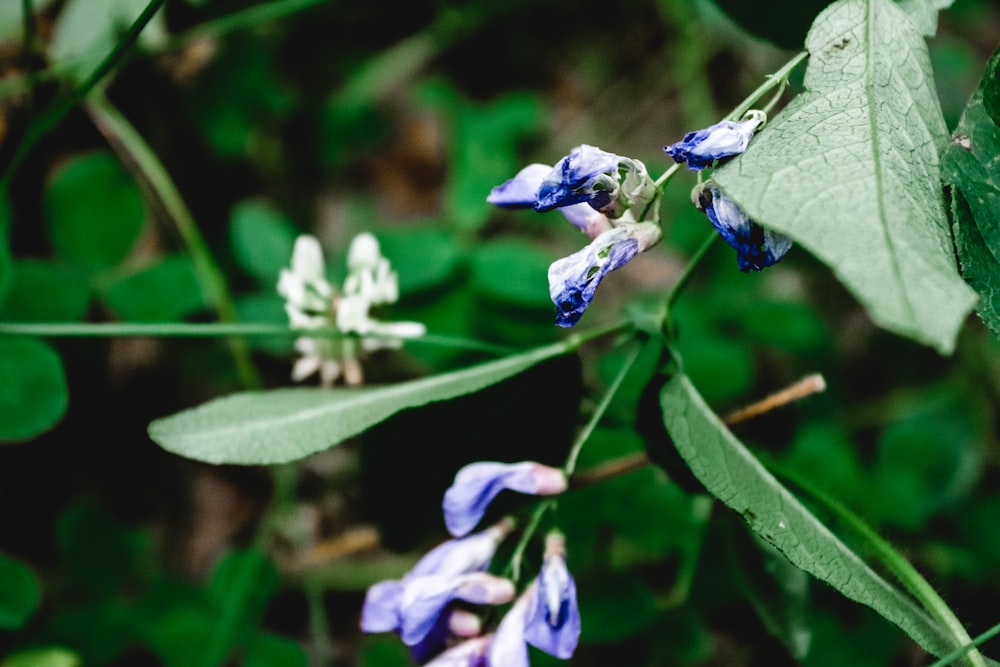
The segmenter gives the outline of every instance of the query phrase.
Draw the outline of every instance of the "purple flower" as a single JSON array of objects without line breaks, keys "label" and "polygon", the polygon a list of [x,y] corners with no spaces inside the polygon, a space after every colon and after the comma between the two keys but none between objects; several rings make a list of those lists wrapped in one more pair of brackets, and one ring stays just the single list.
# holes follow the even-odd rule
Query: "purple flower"
[{"label": "purple flower", "polygon": [[476,604],[500,604],[513,598],[514,588],[510,582],[484,572],[499,544],[513,528],[512,521],[506,520],[476,534],[446,542],[427,553],[400,581],[382,581],[372,586],[367,593],[362,610],[361,629],[366,632],[400,632],[405,643],[421,654],[429,654],[428,642],[440,644],[438,640],[447,634],[448,618],[443,618],[450,601],[459,599]]},{"label": "purple flower", "polygon": [[[571,222],[594,238],[610,226],[609,220],[621,218],[630,209],[656,218],[659,209],[650,205],[659,192],[641,161],[607,152],[591,145],[582,145],[575,148],[553,167],[534,163],[523,169],[512,179],[492,190],[486,201],[505,207],[512,208],[532,206],[538,212],[560,209]],[[578,207],[585,205],[606,217],[598,217]]]},{"label": "purple flower", "polygon": [[565,659],[571,657],[577,646],[581,629],[581,621],[577,603],[575,582],[566,565],[564,537],[558,533],[551,533],[546,538],[546,549],[542,569],[534,584],[535,593],[531,598],[531,604],[526,614],[524,637],[528,643],[558,658]]},{"label": "purple flower", "polygon": [[737,263],[740,270],[746,272],[751,269],[758,271],[779,261],[791,247],[792,241],[784,235],[765,229],[749,218],[742,209],[713,183],[709,180],[698,193],[697,200],[698,205],[706,214],[713,226],[728,244],[737,250]]},{"label": "purple flower", "polygon": [[766,121],[766,115],[761,111],[751,109],[742,120],[735,122],[725,120],[709,127],[689,133],[679,142],[663,148],[677,163],[687,163],[689,170],[698,171],[711,166],[718,160],[736,155],[745,151],[750,140],[754,134]]},{"label": "purple flower", "polygon": [[426,663],[425,667],[489,667],[487,660],[487,654],[494,635],[488,635],[467,640],[443,652],[430,662]]},{"label": "purple flower", "polygon": [[[535,208],[536,196],[546,176],[552,171],[552,167],[536,163],[523,168],[515,177],[500,185],[493,188],[487,199],[488,202],[503,208]],[[606,215],[597,211],[585,202],[560,207],[559,210],[569,222],[592,238],[609,229],[611,225]]]},{"label": "purple flower", "polygon": [[530,600],[530,589],[522,594],[500,622],[489,648],[487,665],[491,667],[529,667],[529,657],[527,645],[525,638],[525,626]]},{"label": "purple flower", "polygon": [[504,489],[535,495],[551,495],[564,492],[568,486],[565,475],[561,470],[533,462],[526,461],[518,463],[480,462],[467,465],[457,472],[453,483],[444,494],[443,505],[445,521],[449,531],[457,537],[467,534],[478,524],[491,501]]},{"label": "purple flower", "polygon": [[583,249],[552,264],[548,272],[550,297],[556,306],[556,324],[564,328],[573,326],[577,323],[592,300],[599,284],[608,273],[624,265],[639,253],[655,245],[663,236],[658,224],[650,222],[637,223],[625,222],[599,236]]}]

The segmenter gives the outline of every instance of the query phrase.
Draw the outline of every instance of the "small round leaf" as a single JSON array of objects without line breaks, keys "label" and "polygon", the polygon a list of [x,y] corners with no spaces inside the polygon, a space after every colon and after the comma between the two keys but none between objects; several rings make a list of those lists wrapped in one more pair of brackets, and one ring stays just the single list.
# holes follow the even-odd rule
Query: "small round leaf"
[{"label": "small round leaf", "polygon": [[0,441],[21,441],[35,437],[55,425],[65,413],[68,402],[68,392],[60,356],[46,343],[31,339],[10,338],[0,340]]}]

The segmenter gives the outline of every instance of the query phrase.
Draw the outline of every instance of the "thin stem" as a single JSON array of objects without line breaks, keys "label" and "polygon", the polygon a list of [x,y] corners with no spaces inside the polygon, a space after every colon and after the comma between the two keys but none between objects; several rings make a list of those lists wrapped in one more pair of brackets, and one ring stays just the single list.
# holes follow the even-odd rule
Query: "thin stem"
[{"label": "thin stem", "polygon": [[790,386],[763,399],[729,414],[723,420],[728,427],[756,417],[792,402],[819,392],[825,391],[826,383],[822,375],[817,373],[809,375]]},{"label": "thin stem", "polygon": [[270,2],[262,3],[210,20],[190,28],[169,38],[162,47],[162,51],[170,51],[201,39],[221,36],[233,32],[254,27],[263,23],[287,16],[329,1],[330,0],[274,0]]},{"label": "thin stem", "polygon": [[[158,156],[131,124],[110,102],[101,92],[95,92],[87,106],[87,110],[98,128],[147,192],[179,234],[192,260],[203,291],[222,322],[235,322],[237,318],[236,310],[223,275],[215,261],[191,213]],[[235,337],[229,339],[228,345],[241,381],[248,387],[260,387],[261,381],[252,363],[246,341]]]},{"label": "thin stem", "polygon": [[35,40],[34,10],[32,0],[22,0],[21,4],[22,8],[22,19],[23,47],[25,52],[29,54],[34,54]]},{"label": "thin stem", "polygon": [[932,663],[929,667],[945,667],[952,664],[956,660],[962,657],[972,649],[979,646],[987,641],[1000,634],[1000,622],[983,633],[979,635],[970,643],[960,648]]},{"label": "thin stem", "polygon": [[797,487],[813,501],[828,511],[872,549],[874,555],[903,586],[923,607],[929,614],[945,626],[958,645],[967,648],[969,664],[975,667],[986,667],[983,657],[977,650],[963,625],[941,597],[912,564],[871,528],[859,517],[840,503],[793,472],[772,461],[766,461],[767,468],[772,473]]},{"label": "thin stem", "polygon": [[303,587],[307,603],[310,637],[316,665],[323,667],[333,664],[337,653],[330,638],[330,625],[324,602],[324,588],[317,572],[310,572],[305,575],[303,582]]},{"label": "thin stem", "polygon": [[738,121],[749,110],[768,92],[776,86],[785,84],[791,72],[809,55],[808,51],[802,51],[785,64],[781,69],[767,77],[764,83],[755,90],[727,116],[727,120]]},{"label": "thin stem", "polygon": [[79,103],[86,98],[107,75],[123,61],[135,43],[139,35],[159,8],[164,4],[165,0],[150,0],[146,7],[115,47],[101,62],[81,85],[77,87],[63,103],[55,105],[30,125],[0,180],[0,191],[6,191],[19,166],[41,138],[57,126],[68,113]]},{"label": "thin stem", "polygon": [[672,287],[667,299],[666,315],[668,319],[677,299],[686,286],[693,274],[695,270],[709,250],[714,244],[719,235],[713,230],[705,240],[689,261],[681,275]]},{"label": "thin stem", "polygon": [[636,345],[630,356],[625,360],[612,383],[605,392],[587,423],[577,436],[571,449],[563,469],[567,478],[571,478],[575,470],[578,457],[583,446],[589,438],[600,421],[620,387],[625,377],[638,358],[642,348]]},{"label": "thin stem", "polygon": [[508,569],[511,578],[515,583],[519,583],[523,555],[528,543],[533,536],[544,514],[548,511],[555,508],[557,504],[554,498],[548,498],[538,504],[532,514],[513,552]]}]

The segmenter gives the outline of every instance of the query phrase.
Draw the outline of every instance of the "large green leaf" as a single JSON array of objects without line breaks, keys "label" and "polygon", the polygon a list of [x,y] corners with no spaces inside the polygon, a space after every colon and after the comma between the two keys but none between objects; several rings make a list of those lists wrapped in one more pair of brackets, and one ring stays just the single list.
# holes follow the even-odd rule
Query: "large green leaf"
[{"label": "large green leaf", "polygon": [[1000,48],[990,59],[980,87],[973,95],[963,113],[951,143],[944,153],[943,177],[952,187],[953,227],[957,249],[964,277],[980,295],[978,313],[994,333],[1000,336],[1000,126],[1000,78]]},{"label": "large green leaf", "polygon": [[665,425],[679,452],[695,475],[712,494],[732,509],[742,514],[752,530],[773,545],[795,565],[832,586],[847,597],[870,607],[898,626],[929,652],[940,656],[958,647],[956,641],[910,598],[899,591],[877,573],[823,524],[759,462],[756,458],[721,422],[684,375],[678,374],[666,383],[660,395]]},{"label": "large green leaf", "polygon": [[889,0],[840,0],[818,16],[806,40],[811,59],[805,77],[805,92],[798,96],[752,141],[746,153],[718,170],[715,175],[722,188],[762,225],[787,234],[829,265],[880,325],[950,354],[956,335],[977,297],[958,275],[940,186],[939,151],[946,141],[946,130],[935,91],[925,43],[911,20]]},{"label": "large green leaf", "polygon": [[570,351],[570,345],[558,343],[454,372],[386,386],[354,389],[291,388],[234,394],[153,422],[149,426],[149,437],[169,451],[190,458],[212,463],[251,464],[269,464],[293,461],[325,449],[361,432],[402,410],[475,392],[519,373],[547,359]]}]

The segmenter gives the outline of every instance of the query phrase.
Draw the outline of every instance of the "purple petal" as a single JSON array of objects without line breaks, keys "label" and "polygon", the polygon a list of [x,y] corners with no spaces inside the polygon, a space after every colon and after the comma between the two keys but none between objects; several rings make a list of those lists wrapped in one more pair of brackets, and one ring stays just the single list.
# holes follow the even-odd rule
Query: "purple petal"
[{"label": "purple petal", "polygon": [[566,489],[565,476],[559,470],[533,462],[510,463],[488,462],[477,462],[464,467],[457,473],[453,483],[444,495],[443,506],[446,525],[453,535],[460,536],[469,532],[478,524],[492,500],[505,488],[527,494],[546,494],[560,493]]},{"label": "purple petal", "polygon": [[596,197],[598,201],[593,204],[594,209],[601,209],[609,203],[608,194],[602,190],[595,190],[596,185],[602,175],[611,177],[617,183],[617,174],[620,157],[590,145],[580,145],[564,158],[545,176],[538,189],[535,204],[535,210],[540,212],[590,201]]},{"label": "purple petal", "polygon": [[401,582],[392,580],[377,582],[369,588],[363,605],[361,619],[361,630],[369,633],[390,632],[399,629],[400,625],[399,609],[402,598],[404,587]]},{"label": "purple petal", "polygon": [[529,659],[527,645],[524,638],[525,622],[529,599],[523,594],[500,622],[490,646],[488,664],[494,667],[529,667]]},{"label": "purple petal", "polygon": [[542,572],[535,583],[535,591],[525,624],[525,640],[537,648],[561,659],[567,659],[572,656],[577,646],[581,629],[581,622],[577,601],[575,581],[565,568],[565,564],[562,558],[547,558]]},{"label": "purple petal", "polygon": [[492,640],[492,634],[484,637],[467,640],[438,655],[435,659],[425,665],[425,667],[489,667],[486,657],[489,646]]},{"label": "purple petal", "polygon": [[792,241],[779,233],[766,230],[748,217],[741,208],[715,185],[709,181],[702,189],[698,197],[698,203],[707,216],[713,226],[728,244],[736,250],[738,268],[744,272],[751,270],[759,271],[779,261],[791,247]]},{"label": "purple petal", "polygon": [[548,272],[550,295],[556,307],[556,325],[563,327],[571,327],[577,323],[592,300],[597,288],[607,273],[627,263],[639,252],[639,240],[630,236],[626,227],[616,227],[602,234],[589,245],[577,252],[552,264]]},{"label": "purple petal", "polygon": [[703,129],[689,133],[679,142],[663,148],[677,163],[687,163],[689,170],[699,171],[707,167],[711,167],[715,161],[744,152],[760,123],[759,119],[755,118],[736,122],[724,121]]},{"label": "purple petal", "polygon": [[456,577],[441,576],[437,575],[418,577],[406,582],[399,609],[401,621],[401,635],[403,642],[409,646],[414,646],[423,641],[434,628],[446,606],[454,599],[460,599],[475,604],[501,604],[510,600],[514,594],[513,584],[507,580],[481,571]]},{"label": "purple petal", "polygon": [[533,207],[536,201],[536,195],[543,180],[552,169],[546,165],[536,163],[523,168],[515,177],[498,186],[494,187],[487,198],[487,202],[505,208],[512,208]]},{"label": "purple petal", "polygon": [[432,575],[456,576],[486,569],[497,547],[513,528],[512,522],[506,520],[478,533],[459,539],[450,540],[434,548],[423,557],[404,578],[404,582],[413,577]]}]

